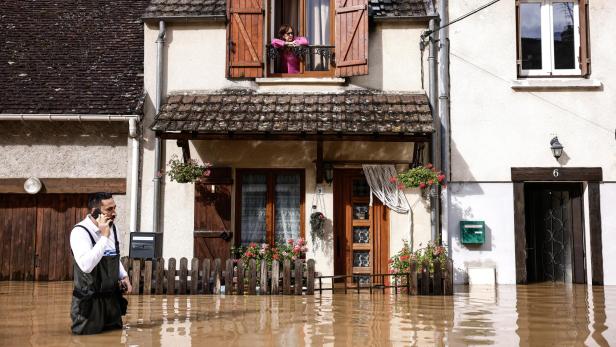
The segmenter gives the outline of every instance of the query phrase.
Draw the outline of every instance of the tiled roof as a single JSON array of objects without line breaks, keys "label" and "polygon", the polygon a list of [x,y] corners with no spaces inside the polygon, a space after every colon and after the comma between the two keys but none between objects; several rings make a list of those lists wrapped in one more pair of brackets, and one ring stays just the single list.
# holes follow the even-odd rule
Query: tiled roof
[{"label": "tiled roof", "polygon": [[431,9],[432,0],[369,0],[369,3],[373,17],[378,18],[414,17],[422,17],[426,16],[432,12]]},{"label": "tiled roof", "polygon": [[124,0],[102,1],[80,0],[8,0],[2,2],[0,13],[1,48],[0,53],[0,113],[53,113],[134,114],[143,93],[143,25],[140,18],[149,1],[143,0]]},{"label": "tiled roof", "polygon": [[147,8],[143,17],[145,19],[183,17],[189,17],[193,18],[198,17],[226,17],[226,0],[151,0],[150,4]]},{"label": "tiled roof", "polygon": [[342,93],[304,93],[300,94],[276,93],[258,93],[253,90],[241,90],[227,90],[198,94],[170,95],[151,128],[156,131],[175,131],[196,132],[204,134],[270,134],[368,134],[403,135],[433,132],[432,118],[426,94],[388,93],[370,90],[346,91]]},{"label": "tiled roof", "polygon": [[[151,0],[150,4],[147,8],[143,17],[145,19],[170,18],[178,18],[186,17],[195,18],[220,17],[224,18],[226,15],[226,0]],[[430,11],[430,7],[433,0],[369,0],[369,5],[373,16],[378,18],[387,17],[422,17],[427,15]]]}]

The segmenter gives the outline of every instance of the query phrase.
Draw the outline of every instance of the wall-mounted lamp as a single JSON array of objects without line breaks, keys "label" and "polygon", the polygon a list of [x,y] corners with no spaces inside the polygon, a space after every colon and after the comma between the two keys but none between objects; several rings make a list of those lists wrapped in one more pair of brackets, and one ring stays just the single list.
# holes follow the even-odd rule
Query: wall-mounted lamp
[{"label": "wall-mounted lamp", "polygon": [[216,186],[212,184],[208,186],[209,190],[211,194],[215,194],[216,190]]},{"label": "wall-mounted lamp", "polygon": [[40,180],[38,178],[34,177],[29,177],[24,183],[24,190],[29,194],[37,194],[42,188],[42,184]]},{"label": "wall-mounted lamp", "polygon": [[554,157],[558,160],[561,156],[564,148],[560,142],[559,141],[557,136],[556,136],[550,140],[550,148]]},{"label": "wall-mounted lamp", "polygon": [[324,162],[323,164],[324,176],[325,181],[329,184],[331,184],[333,181],[333,167],[332,163],[328,162]]}]

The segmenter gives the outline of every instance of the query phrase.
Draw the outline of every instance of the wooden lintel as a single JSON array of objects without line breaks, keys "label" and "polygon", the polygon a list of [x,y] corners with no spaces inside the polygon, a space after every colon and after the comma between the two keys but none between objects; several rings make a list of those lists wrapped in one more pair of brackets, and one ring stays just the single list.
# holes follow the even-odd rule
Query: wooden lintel
[{"label": "wooden lintel", "polygon": [[602,168],[598,167],[580,167],[576,168],[562,167],[518,167],[516,168],[511,168],[511,178],[513,182],[544,181],[553,181],[557,182],[570,181],[578,181],[599,182],[603,180],[602,172]]},{"label": "wooden lintel", "polygon": [[[39,178],[43,186],[42,190],[37,194],[46,193],[50,194],[61,193],[85,193],[106,192],[118,194],[126,194],[126,178]],[[4,179],[0,179],[0,193],[26,193],[23,186],[27,178],[8,178]]]}]

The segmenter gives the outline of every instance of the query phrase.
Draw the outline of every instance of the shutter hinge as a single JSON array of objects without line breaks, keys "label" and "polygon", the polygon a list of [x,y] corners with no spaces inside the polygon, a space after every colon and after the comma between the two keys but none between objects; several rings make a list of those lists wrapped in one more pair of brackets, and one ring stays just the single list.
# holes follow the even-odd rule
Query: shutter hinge
[{"label": "shutter hinge", "polygon": [[521,65],[522,64],[522,60],[518,59],[517,58],[516,63],[517,65]]}]

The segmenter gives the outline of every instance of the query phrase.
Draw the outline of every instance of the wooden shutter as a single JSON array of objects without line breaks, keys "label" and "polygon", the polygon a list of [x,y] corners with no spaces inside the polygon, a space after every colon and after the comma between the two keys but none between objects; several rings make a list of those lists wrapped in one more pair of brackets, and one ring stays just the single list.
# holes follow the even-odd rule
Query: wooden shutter
[{"label": "wooden shutter", "polygon": [[336,76],[344,77],[368,74],[368,0],[336,0],[335,25],[335,29],[336,35],[335,39],[336,45],[335,51],[336,57]]},{"label": "wooden shutter", "polygon": [[228,23],[227,30],[227,77],[234,78],[241,78],[245,77],[249,78],[262,77],[263,73],[263,40],[264,12],[262,6],[262,0],[227,0]]},{"label": "wooden shutter", "polygon": [[590,75],[590,63],[591,61],[590,56],[589,31],[588,0],[579,0],[579,20],[580,42],[580,48],[579,61],[581,73],[584,77]]}]

